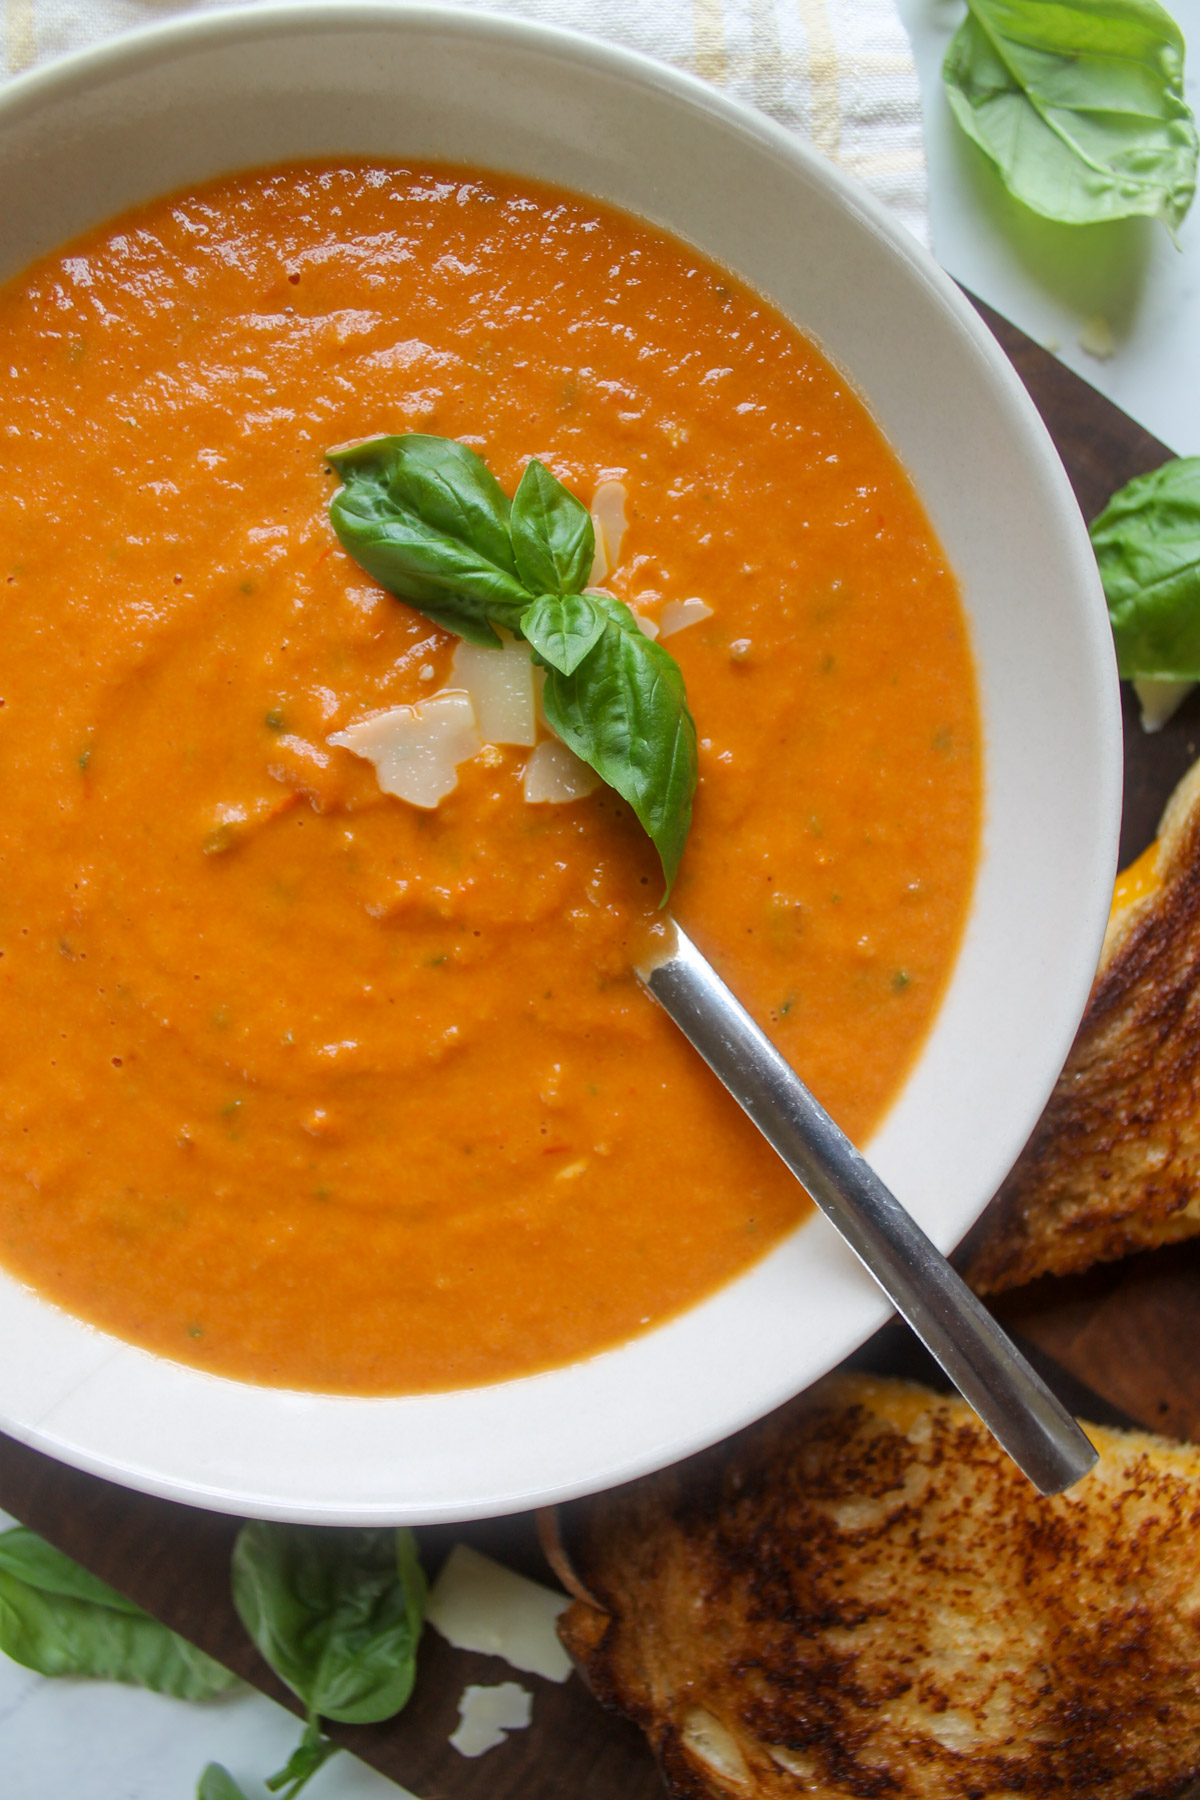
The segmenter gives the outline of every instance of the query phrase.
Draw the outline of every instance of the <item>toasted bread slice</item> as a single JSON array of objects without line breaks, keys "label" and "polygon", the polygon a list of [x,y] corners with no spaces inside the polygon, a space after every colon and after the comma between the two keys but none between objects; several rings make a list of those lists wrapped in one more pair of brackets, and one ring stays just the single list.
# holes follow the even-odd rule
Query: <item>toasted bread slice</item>
[{"label": "toasted bread slice", "polygon": [[1118,892],[1095,985],[1070,1057],[1031,1140],[979,1226],[968,1256],[967,1279],[982,1294],[1016,1286],[1045,1273],[1075,1273],[1095,1263],[1200,1233],[1200,767],[1198,763],[1177,787],[1164,815],[1156,848]]},{"label": "toasted bread slice", "polygon": [[1200,1451],[1144,1435],[1088,1428],[1102,1455],[1096,1471],[1065,1496],[1040,1498],[964,1404],[904,1382],[841,1375],[724,1447],[587,1503],[567,1523],[575,1573],[597,1604],[576,1600],[560,1620],[560,1634],[599,1699],[631,1716],[646,1731],[674,1800],[1109,1800],[1176,1800],[1200,1768]]}]

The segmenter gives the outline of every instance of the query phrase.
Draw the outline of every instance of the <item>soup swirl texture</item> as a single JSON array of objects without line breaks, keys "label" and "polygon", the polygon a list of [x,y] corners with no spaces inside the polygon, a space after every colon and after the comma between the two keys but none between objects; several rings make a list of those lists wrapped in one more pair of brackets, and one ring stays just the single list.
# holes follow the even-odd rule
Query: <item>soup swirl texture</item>
[{"label": "soup swirl texture", "polygon": [[969,900],[979,830],[979,730],[969,642],[954,580],[907,478],[854,391],[797,329],[729,274],[660,232],[580,196],[472,170],[351,164],[252,172],[153,204],[55,255],[1,291],[0,490],[0,1263],[70,1312],[163,1355],[252,1382],[361,1394],[452,1388],[509,1377],[593,1353],[669,1317],[746,1268],[804,1216],[805,1197],[630,974],[630,951],[662,893],[655,852],[611,790],[558,806],[524,801],[525,748],[487,747],[435,810],[385,796],[370,766],[327,740],[353,723],[447,686],[455,641],[375,585],[338,547],[329,526],[329,445],[408,429],[463,439],[512,491],[534,455],[587,503],[605,481],[625,485],[629,526],[606,586],[653,622],[670,602],[700,597],[712,612],[671,637],[700,733],[700,783],[674,910],[846,1129],[862,1142],[896,1093],[938,1006]]}]

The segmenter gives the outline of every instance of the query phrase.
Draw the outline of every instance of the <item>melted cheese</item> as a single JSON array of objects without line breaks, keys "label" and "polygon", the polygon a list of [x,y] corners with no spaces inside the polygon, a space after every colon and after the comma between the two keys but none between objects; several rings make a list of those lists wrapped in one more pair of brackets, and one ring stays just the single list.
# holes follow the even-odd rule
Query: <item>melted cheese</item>
[{"label": "melted cheese", "polygon": [[1112,911],[1116,913],[1153,892],[1159,884],[1158,864],[1158,844],[1156,839],[1132,864],[1118,874],[1114,888]]}]

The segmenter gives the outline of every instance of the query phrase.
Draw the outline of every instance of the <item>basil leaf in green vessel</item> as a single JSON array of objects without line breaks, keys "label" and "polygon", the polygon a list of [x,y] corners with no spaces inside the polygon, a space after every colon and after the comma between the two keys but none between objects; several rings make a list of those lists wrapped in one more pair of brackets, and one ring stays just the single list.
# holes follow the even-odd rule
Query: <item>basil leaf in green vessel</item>
[{"label": "basil leaf in green vessel", "polygon": [[216,1763],[209,1763],[202,1774],[198,1785],[196,1800],[246,1800],[246,1796],[224,1767]]},{"label": "basil leaf in green vessel", "polygon": [[475,644],[494,646],[500,644],[489,620],[514,628],[530,596],[518,577],[509,526],[510,502],[482,460],[470,448],[455,441],[412,433],[397,437],[382,437],[327,452],[328,460],[345,483],[331,503],[331,519],[340,541],[350,554],[390,592],[418,608],[435,623]]},{"label": "basil leaf in green vessel", "polygon": [[232,1558],[233,1600],[239,1616],[264,1659],[304,1704],[309,1722],[303,1739],[286,1768],[267,1785],[285,1791],[289,1800],[336,1749],[320,1734],[319,1717],[350,1723],[376,1722],[391,1717],[407,1703],[415,1680],[417,1647],[423,1623],[426,1586],[410,1531],[308,1527],[253,1522],[241,1528]]},{"label": "basil leaf in green vessel", "polygon": [[241,1684],[229,1671],[24,1527],[0,1534],[0,1649],[14,1660],[47,1676],[73,1676],[122,1681],[187,1700],[209,1699]]},{"label": "basil leaf in green vessel", "polygon": [[942,78],[957,122],[994,162],[1006,187],[1020,202],[1052,220],[1078,224],[1142,215],[1161,218],[1173,232],[1192,204],[1197,178],[1197,132],[1183,89],[1184,41],[1176,24],[1155,0],[967,0],[968,14],[946,54]]},{"label": "basil leaf in green vessel", "polygon": [[1119,489],[1089,529],[1108,604],[1121,676],[1131,679],[1200,680],[1200,458],[1175,459]]},{"label": "basil leaf in green vessel", "polygon": [[553,731],[629,803],[659,853],[669,892],[676,876],[690,826],[698,766],[696,730],[687,702],[681,670],[668,652],[641,632],[629,608],[608,597],[591,596],[605,617],[605,628],[593,650],[569,674],[551,666],[543,694],[544,712]]},{"label": "basil leaf in green vessel", "polygon": [[512,503],[511,522],[512,545],[518,569],[526,588],[535,594],[578,594],[589,580],[595,553],[594,527],[587,508],[535,458],[526,467]]},{"label": "basil leaf in green vessel", "polygon": [[607,618],[596,596],[569,593],[542,595],[522,616],[521,625],[522,633],[543,663],[565,675],[571,675],[582,661],[595,647],[606,630]]},{"label": "basil leaf in green vessel", "polygon": [[499,645],[492,627],[497,624],[528,640],[535,660],[548,670],[543,707],[552,730],[628,802],[660,854],[669,896],[688,834],[698,766],[696,734],[680,669],[671,654],[642,634],[632,609],[608,594],[577,592],[590,573],[596,543],[588,509],[536,458],[528,464],[511,506],[481,459],[461,444],[414,435],[380,438],[329,452],[329,460],[346,484],[331,500],[331,518],[343,547],[384,585],[442,627],[478,644]]}]

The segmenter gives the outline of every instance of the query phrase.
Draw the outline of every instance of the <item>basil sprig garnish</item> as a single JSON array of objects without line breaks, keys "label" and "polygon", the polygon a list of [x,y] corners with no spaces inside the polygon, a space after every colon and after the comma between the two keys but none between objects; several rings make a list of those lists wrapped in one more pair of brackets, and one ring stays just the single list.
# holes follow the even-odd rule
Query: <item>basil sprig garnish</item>
[{"label": "basil sprig garnish", "polygon": [[1200,458],[1173,459],[1147,475],[1137,477],[1116,493],[1089,528],[1106,595],[1121,677],[1139,679],[1200,680]]},{"label": "basil sprig garnish", "polygon": [[344,484],[331,501],[331,520],[341,544],[380,584],[442,627],[476,644],[498,646],[497,625],[528,641],[536,663],[548,670],[543,702],[550,727],[628,803],[659,852],[669,895],[686,842],[697,775],[696,733],[680,669],[670,654],[641,631],[630,608],[609,595],[583,593],[596,550],[588,509],[536,458],[528,464],[511,503],[480,457],[461,443],[420,434],[378,438],[328,453]]},{"label": "basil sprig garnish", "polygon": [[1051,220],[1077,224],[1141,215],[1161,218],[1173,232],[1188,211],[1196,189],[1198,144],[1194,118],[1183,96],[1184,41],[1175,21],[1153,0],[969,0],[967,16],[951,43],[942,71],[947,97],[958,122],[995,164],[1006,187],[1022,203]]}]

